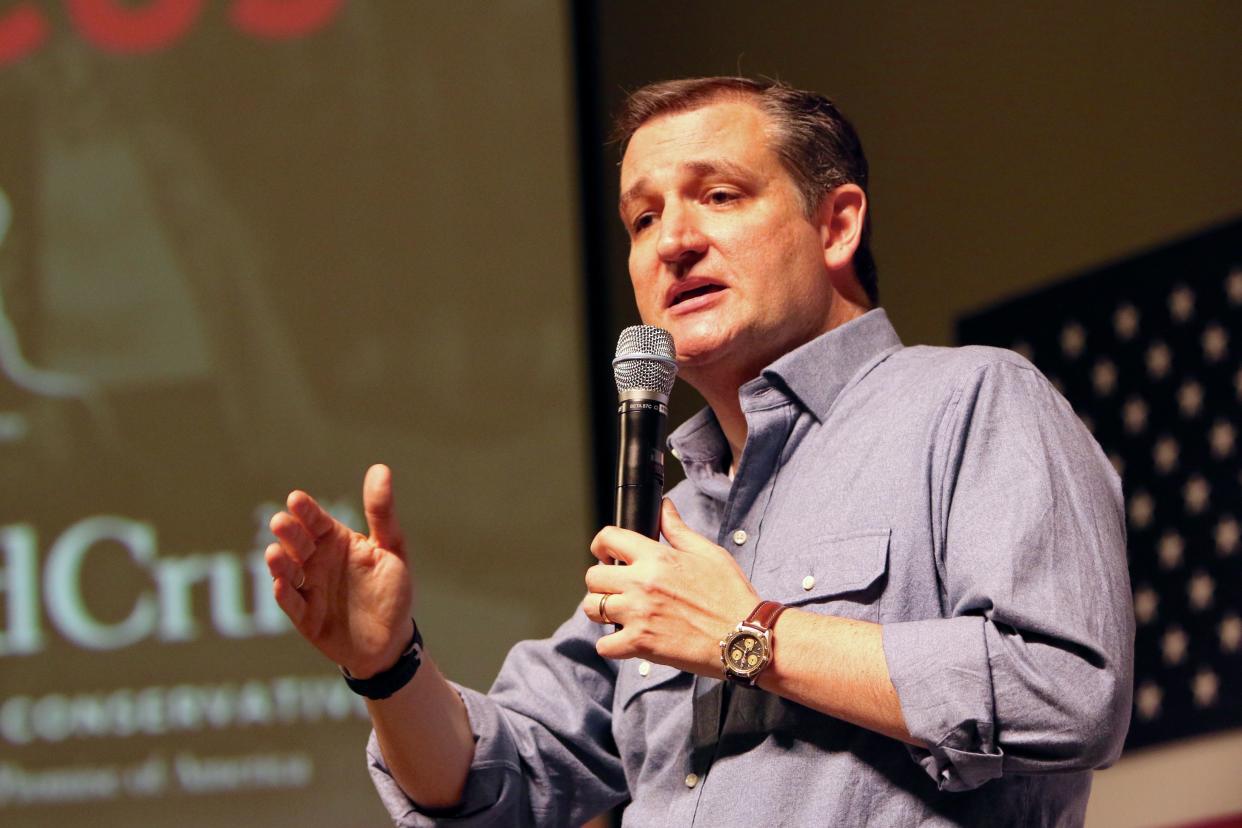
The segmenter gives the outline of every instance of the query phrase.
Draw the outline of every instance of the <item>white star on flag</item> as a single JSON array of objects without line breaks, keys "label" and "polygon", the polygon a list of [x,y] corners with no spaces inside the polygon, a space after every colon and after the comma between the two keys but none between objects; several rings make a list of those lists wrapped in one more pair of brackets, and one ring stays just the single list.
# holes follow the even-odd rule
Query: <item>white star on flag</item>
[{"label": "white star on flag", "polygon": [[1196,704],[1202,707],[1208,707],[1214,704],[1217,698],[1219,683],[1216,674],[1209,669],[1202,669],[1196,675],[1193,682],[1193,693]]},{"label": "white star on flag", "polygon": [[1137,332],[1139,324],[1139,313],[1133,305],[1121,305],[1114,314],[1114,329],[1119,340],[1126,341],[1132,339]]},{"label": "white star on flag", "polygon": [[1173,320],[1180,322],[1186,322],[1193,315],[1195,298],[1193,293],[1186,285],[1178,285],[1170,295],[1168,303],[1170,314]]}]

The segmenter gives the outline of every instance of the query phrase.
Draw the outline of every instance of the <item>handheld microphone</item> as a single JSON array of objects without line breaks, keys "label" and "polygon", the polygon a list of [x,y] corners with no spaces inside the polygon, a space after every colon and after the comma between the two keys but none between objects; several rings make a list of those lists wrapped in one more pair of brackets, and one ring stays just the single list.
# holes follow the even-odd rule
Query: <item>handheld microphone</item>
[{"label": "handheld microphone", "polygon": [[670,334],[659,327],[640,325],[626,328],[619,337],[613,368],[619,396],[618,419],[618,450],[614,525],[641,533],[654,540],[659,538],[660,509],[664,480],[664,449],[667,427],[667,404],[677,371],[675,346]]}]

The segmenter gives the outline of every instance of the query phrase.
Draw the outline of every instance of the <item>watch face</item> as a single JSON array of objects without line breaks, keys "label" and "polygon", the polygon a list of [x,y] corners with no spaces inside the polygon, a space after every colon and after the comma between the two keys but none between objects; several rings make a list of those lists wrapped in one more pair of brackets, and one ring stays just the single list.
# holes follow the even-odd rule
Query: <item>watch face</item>
[{"label": "watch face", "polygon": [[747,677],[753,676],[766,665],[770,657],[766,637],[753,632],[743,630],[736,632],[726,640],[723,654],[728,668],[732,673]]}]

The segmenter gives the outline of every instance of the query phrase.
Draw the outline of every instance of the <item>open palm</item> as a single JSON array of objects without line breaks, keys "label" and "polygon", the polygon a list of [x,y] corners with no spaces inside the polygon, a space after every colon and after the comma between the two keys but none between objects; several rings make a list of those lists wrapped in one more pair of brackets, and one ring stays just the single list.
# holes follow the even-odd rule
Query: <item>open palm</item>
[{"label": "open palm", "polygon": [[266,549],[266,560],[274,581],[274,597],[299,632],[330,659],[358,677],[368,677],[393,665],[409,641],[413,592],[404,543],[394,514],[391,471],[384,465],[370,467],[363,485],[363,499],[370,535],[362,535],[330,516],[309,494],[295,490],[287,499],[287,511],[276,514],[270,526],[278,541]]}]

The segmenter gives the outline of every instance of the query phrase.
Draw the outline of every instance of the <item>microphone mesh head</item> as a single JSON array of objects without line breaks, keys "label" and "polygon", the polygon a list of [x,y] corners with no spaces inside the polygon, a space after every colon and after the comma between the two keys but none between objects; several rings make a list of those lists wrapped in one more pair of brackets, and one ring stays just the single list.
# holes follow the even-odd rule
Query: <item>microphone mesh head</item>
[{"label": "microphone mesh head", "polygon": [[652,391],[666,396],[671,392],[677,371],[675,346],[672,337],[666,330],[655,326],[640,325],[628,327],[621,332],[613,365],[615,382],[619,393],[637,389]]}]

